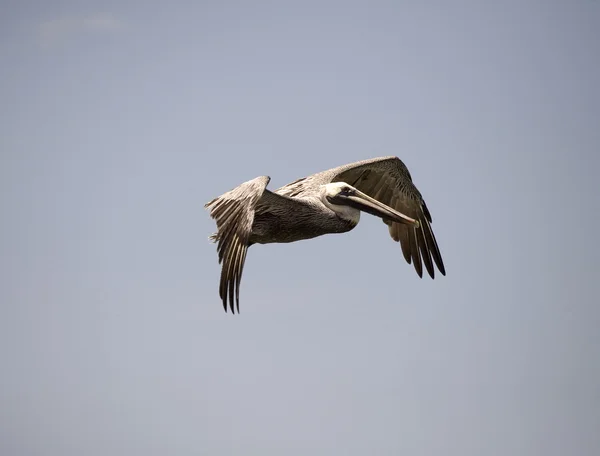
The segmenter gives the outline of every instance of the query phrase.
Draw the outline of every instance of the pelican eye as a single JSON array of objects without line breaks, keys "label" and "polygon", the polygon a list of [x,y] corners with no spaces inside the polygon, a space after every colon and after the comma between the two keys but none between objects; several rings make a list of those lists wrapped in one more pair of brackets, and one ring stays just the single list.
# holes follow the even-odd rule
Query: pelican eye
[{"label": "pelican eye", "polygon": [[351,193],[351,188],[349,187],[345,187],[342,189],[342,193],[348,194]]}]

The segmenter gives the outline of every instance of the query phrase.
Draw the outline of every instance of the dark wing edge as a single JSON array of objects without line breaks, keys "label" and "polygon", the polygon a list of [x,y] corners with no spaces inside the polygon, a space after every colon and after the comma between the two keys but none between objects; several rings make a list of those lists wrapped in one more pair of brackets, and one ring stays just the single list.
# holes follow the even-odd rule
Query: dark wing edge
[{"label": "dark wing edge", "polygon": [[432,219],[429,211],[419,191],[413,183],[410,173],[404,163],[397,157],[385,157],[377,159],[367,160],[341,167],[338,173],[332,175],[331,182],[343,181],[392,208],[408,216],[419,220],[420,224],[419,228],[412,227],[394,222],[384,221],[388,226],[390,234],[393,240],[400,243],[404,258],[410,264],[412,263],[419,277],[423,277],[423,263],[431,279],[435,278],[434,263],[442,275],[446,275],[445,267],[442,258],[441,253],[431,226]]},{"label": "dark wing edge", "polygon": [[270,180],[269,176],[261,176],[240,185],[234,189],[208,202],[204,207],[210,211],[210,215],[217,223],[217,233],[210,236],[210,240],[217,243],[217,250],[220,264],[222,263],[219,292],[226,313],[227,311],[227,302],[234,315],[234,294],[238,315],[239,313],[239,291],[243,269],[245,262],[256,206]]}]

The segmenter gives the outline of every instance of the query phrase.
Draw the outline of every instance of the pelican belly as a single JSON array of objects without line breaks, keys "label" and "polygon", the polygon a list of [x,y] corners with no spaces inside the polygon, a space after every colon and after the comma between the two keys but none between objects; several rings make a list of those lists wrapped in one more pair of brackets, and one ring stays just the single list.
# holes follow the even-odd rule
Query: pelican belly
[{"label": "pelican belly", "polygon": [[250,242],[263,244],[272,243],[288,243],[303,240],[310,239],[327,234],[334,233],[343,233],[351,230],[357,225],[356,221],[344,219],[334,215],[325,217],[321,213],[319,217],[307,217],[302,214],[286,214],[283,216],[271,213],[263,213],[261,214],[256,214],[252,227],[252,232],[250,236]]}]

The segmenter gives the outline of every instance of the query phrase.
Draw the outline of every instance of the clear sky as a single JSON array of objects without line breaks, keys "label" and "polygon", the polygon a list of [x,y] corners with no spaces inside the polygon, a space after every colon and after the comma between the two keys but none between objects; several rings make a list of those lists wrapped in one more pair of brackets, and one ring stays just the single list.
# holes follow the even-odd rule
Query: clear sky
[{"label": "clear sky", "polygon": [[[595,0],[252,2],[38,2],[3,2],[0,20],[0,454],[4,455],[368,455],[555,456],[600,454],[600,269],[598,244],[600,197],[597,175],[600,162],[600,2]],[[405,161],[430,208],[448,276],[420,280],[380,221],[365,214],[355,231],[287,245],[254,246],[249,250],[241,291],[241,316],[225,314],[218,296],[219,267],[214,245],[207,240],[215,227],[202,205],[248,179],[269,174],[272,189],[311,173],[358,160],[395,154]]]}]

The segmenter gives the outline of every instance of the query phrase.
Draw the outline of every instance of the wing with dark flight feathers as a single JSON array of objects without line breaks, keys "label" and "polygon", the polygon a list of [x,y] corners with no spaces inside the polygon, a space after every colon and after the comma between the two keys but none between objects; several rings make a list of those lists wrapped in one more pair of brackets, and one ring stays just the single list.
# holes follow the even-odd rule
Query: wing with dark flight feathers
[{"label": "wing with dark flight feathers", "polygon": [[422,278],[424,264],[431,278],[434,278],[434,262],[441,273],[445,276],[445,269],[437,242],[431,227],[432,217],[420,193],[413,183],[410,173],[402,161],[396,157],[382,157],[343,166],[330,171],[330,182],[345,182],[384,204],[409,217],[419,220],[421,226],[417,228],[393,222],[385,221],[389,228],[390,235],[394,241],[400,242],[404,257],[409,264],[413,264],[418,275]]},{"label": "wing with dark flight feathers", "polygon": [[234,313],[234,293],[239,314],[239,289],[255,212],[255,208],[270,180],[269,176],[262,176],[246,182],[206,204],[205,208],[209,209],[211,217],[216,221],[218,231],[210,237],[217,243],[219,261],[222,265],[219,292],[226,312],[228,300],[232,313]]}]

